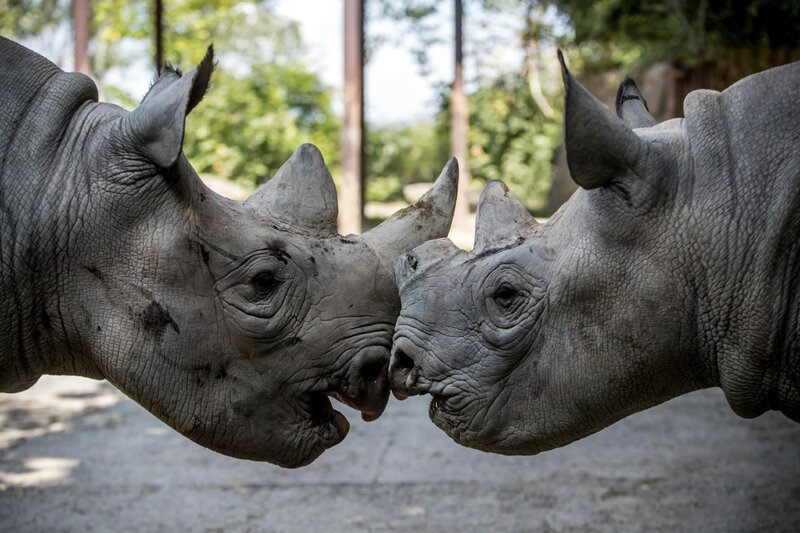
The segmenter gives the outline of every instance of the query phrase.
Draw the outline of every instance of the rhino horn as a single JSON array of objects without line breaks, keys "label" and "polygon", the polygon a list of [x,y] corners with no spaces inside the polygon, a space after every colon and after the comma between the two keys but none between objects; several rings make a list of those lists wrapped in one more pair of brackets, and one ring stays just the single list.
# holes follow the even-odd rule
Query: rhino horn
[{"label": "rhino horn", "polygon": [[512,195],[505,184],[500,181],[493,180],[489,182],[483,191],[479,200],[477,211],[474,250],[478,253],[504,242],[515,239],[527,232],[522,230],[527,230],[538,225],[537,221],[517,198]]},{"label": "rhino horn", "polygon": [[430,268],[457,255],[465,252],[456,246],[450,239],[446,237],[427,241],[413,249],[413,251],[403,255],[398,259],[395,265],[395,276],[398,286],[402,291],[404,285],[411,279],[416,277],[423,276],[425,271]]},{"label": "rhino horn", "polygon": [[617,92],[616,99],[616,111],[619,118],[623,120],[628,127],[633,128],[651,127],[658,123],[650,113],[646,101],[641,94],[634,80],[627,76],[620,85]]},{"label": "rhino horn", "polygon": [[576,79],[567,69],[561,50],[558,55],[562,70],[562,76],[566,91],[564,117],[564,135],[568,166],[572,177],[578,185],[586,189],[591,189],[607,185],[624,175],[631,174],[642,176],[646,175],[646,166],[653,150],[651,144],[640,138],[621,120],[615,116]]},{"label": "rhino horn", "polygon": [[424,194],[416,203],[396,213],[376,227],[364,233],[361,238],[379,257],[391,269],[396,259],[402,254],[429,240],[446,236],[449,231],[454,211],[458,185],[458,164],[455,158],[451,157],[431,189]]},{"label": "rhino horn", "polygon": [[295,229],[321,235],[336,235],[338,209],[336,189],[330,173],[318,148],[311,144],[302,144],[268,182],[263,185],[246,200],[246,204],[261,214],[265,214]]}]

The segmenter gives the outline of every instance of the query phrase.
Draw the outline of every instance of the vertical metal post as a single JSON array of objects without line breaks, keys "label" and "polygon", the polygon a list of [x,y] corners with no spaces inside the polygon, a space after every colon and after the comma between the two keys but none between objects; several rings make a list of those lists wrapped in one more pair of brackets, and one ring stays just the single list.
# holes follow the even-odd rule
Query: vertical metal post
[{"label": "vertical metal post", "polygon": [[163,0],[155,0],[154,24],[155,26],[155,62],[157,73],[161,73],[164,65],[163,44]]},{"label": "vertical metal post", "polygon": [[469,202],[467,196],[471,175],[469,170],[468,149],[469,114],[468,103],[464,88],[462,43],[463,13],[462,0],[455,0],[454,5],[455,32],[454,41],[454,78],[451,91],[450,109],[451,115],[451,149],[459,163],[459,177],[458,194],[454,216],[454,225],[466,219],[469,214]]},{"label": "vertical metal post", "polygon": [[364,0],[345,0],[344,5],[344,112],[341,136],[342,164],[342,178],[340,190],[339,230],[343,234],[360,233],[362,228],[365,176],[363,73],[364,53],[363,20]]},{"label": "vertical metal post", "polygon": [[74,70],[87,75],[91,75],[91,70],[88,52],[90,24],[90,15],[89,0],[73,0],[73,7],[74,54]]}]

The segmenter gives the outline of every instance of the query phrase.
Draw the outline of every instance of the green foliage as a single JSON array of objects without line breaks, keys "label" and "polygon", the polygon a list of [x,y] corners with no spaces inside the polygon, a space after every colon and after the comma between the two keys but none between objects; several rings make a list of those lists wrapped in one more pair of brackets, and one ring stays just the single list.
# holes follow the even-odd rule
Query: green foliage
[{"label": "green foliage", "polygon": [[[331,91],[321,83],[318,77],[303,66],[301,56],[303,49],[297,24],[274,15],[271,0],[250,1],[224,0],[209,2],[198,0],[165,0],[163,15],[164,57],[187,71],[199,62],[209,44],[214,43],[219,64],[203,102],[189,115],[183,150],[198,171],[213,173],[251,189],[268,179],[302,142],[312,142],[319,146],[331,166],[338,165],[338,121],[331,111]],[[137,103],[126,87],[118,87],[106,82],[106,75],[113,67],[128,67],[154,55],[155,33],[153,3],[148,0],[92,0],[92,73],[99,81],[104,99],[132,109]],[[0,0],[0,31],[16,37],[42,34],[54,27],[71,24],[70,2],[63,0]]]},{"label": "green foliage", "polygon": [[549,3],[568,15],[574,27],[576,43],[587,45],[584,50],[589,61],[604,66],[611,64],[627,67],[643,66],[659,61],[676,61],[689,65],[724,56],[732,50],[745,49],[764,51],[798,47],[797,36],[800,32],[800,3],[792,0],[635,0],[550,0]]},{"label": "green foliage", "polygon": [[[276,61],[278,56],[288,61],[296,61],[302,48],[297,25],[274,15],[271,9],[272,0],[262,0],[253,2],[237,0],[218,0],[211,2],[196,0],[164,0],[163,35],[166,60],[179,64],[194,65],[202,58],[206,45],[212,42],[229,57],[235,57],[243,68],[250,64]],[[134,59],[125,50],[124,39],[147,40],[147,49],[152,58],[155,48],[153,3],[145,0],[93,0],[92,5],[93,34],[97,43],[108,48],[103,57],[113,57],[113,64],[119,65]],[[94,68],[102,71],[106,65],[98,64],[96,55]]]},{"label": "green foliage", "polygon": [[[490,81],[470,95],[470,129],[469,133],[470,155],[470,167],[474,182],[473,186],[482,188],[489,180],[502,180],[517,197],[521,199],[528,209],[538,214],[544,214],[547,195],[551,184],[554,153],[560,141],[561,127],[560,108],[555,108],[559,116],[552,120],[545,118],[533,100],[526,79],[520,75],[510,75]],[[439,129],[444,134],[449,128],[446,98],[439,116]]]},{"label": "green foliage", "polygon": [[70,4],[61,0],[0,0],[0,34],[17,38],[40,34],[44,31],[58,26],[70,13]]},{"label": "green foliage", "polygon": [[[331,94],[314,73],[308,72],[301,62],[302,45],[297,24],[276,16],[270,9],[271,1],[249,2],[222,0],[213,3],[196,0],[165,0],[164,5],[164,57],[187,71],[199,62],[209,43],[214,43],[220,65],[214,73],[210,90],[188,119],[183,151],[199,172],[212,173],[251,189],[268,179],[302,142],[315,142],[333,165],[338,164],[338,122],[331,110]],[[95,0],[93,7],[93,19],[98,50],[104,52],[95,56],[95,68],[102,72],[111,66],[129,63],[134,58],[126,53],[125,40],[146,40],[151,53],[154,49],[154,27],[151,1]],[[125,104],[130,102],[121,88],[103,86],[106,95]]]},{"label": "green foliage", "polygon": [[338,123],[330,108],[331,91],[323,86],[315,75],[306,71],[299,65],[268,64],[253,65],[249,74],[237,75],[228,71],[216,71],[212,80],[212,86],[201,104],[189,115],[183,150],[198,172],[209,172],[229,179],[249,188],[253,188],[273,175],[298,146],[304,142],[314,142],[325,156],[329,165],[338,165]]},{"label": "green foliage", "polygon": [[367,201],[403,201],[402,190],[404,185],[417,182],[431,182],[437,177],[449,157],[448,138],[438,134],[433,125],[428,123],[370,128],[367,133],[368,184],[366,195]]}]

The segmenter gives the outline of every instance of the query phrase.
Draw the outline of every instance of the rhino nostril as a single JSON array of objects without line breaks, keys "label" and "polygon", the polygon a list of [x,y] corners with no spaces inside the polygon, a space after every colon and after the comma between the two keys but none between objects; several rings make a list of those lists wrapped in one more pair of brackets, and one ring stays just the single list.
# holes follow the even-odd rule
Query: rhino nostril
[{"label": "rhino nostril", "polygon": [[392,373],[399,373],[404,376],[411,372],[415,366],[414,360],[401,349],[397,349],[393,355],[391,367]]},{"label": "rhino nostril", "polygon": [[370,382],[375,381],[385,376],[387,372],[387,366],[385,361],[376,360],[374,361],[370,361],[364,364],[361,369],[361,375],[366,382]]}]

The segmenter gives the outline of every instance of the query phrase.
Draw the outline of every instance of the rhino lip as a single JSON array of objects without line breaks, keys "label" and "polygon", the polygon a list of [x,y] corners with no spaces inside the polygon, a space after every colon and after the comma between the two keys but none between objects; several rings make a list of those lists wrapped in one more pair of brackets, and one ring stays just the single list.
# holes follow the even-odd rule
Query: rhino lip
[{"label": "rhino lip", "polygon": [[368,422],[373,421],[381,415],[384,409],[381,407],[371,408],[360,404],[354,399],[352,399],[337,391],[337,392],[332,393],[332,397],[344,404],[356,410],[360,411],[362,419]]},{"label": "rhino lip", "polygon": [[447,401],[447,397],[442,395],[438,394],[431,393],[431,402],[428,408],[428,414],[432,416],[441,409],[443,404]]},{"label": "rhino lip", "polygon": [[396,389],[392,389],[392,393],[395,398],[400,401],[403,401],[410,397],[409,395],[398,391]]},{"label": "rhino lip", "polygon": [[361,405],[357,399],[351,398],[335,388],[330,389],[311,391],[305,394],[305,399],[311,416],[311,420],[318,424],[329,420],[337,415],[344,416],[334,409],[330,399],[332,398],[343,404],[360,412],[363,420],[368,421],[373,421],[382,415],[385,405],[375,405],[371,406]]},{"label": "rhino lip", "polygon": [[333,424],[337,431],[338,442],[342,440],[347,434],[350,426],[343,414],[333,408],[330,398],[332,392],[328,391],[314,391],[306,393],[304,399],[307,413],[312,424],[317,427],[324,427]]}]

